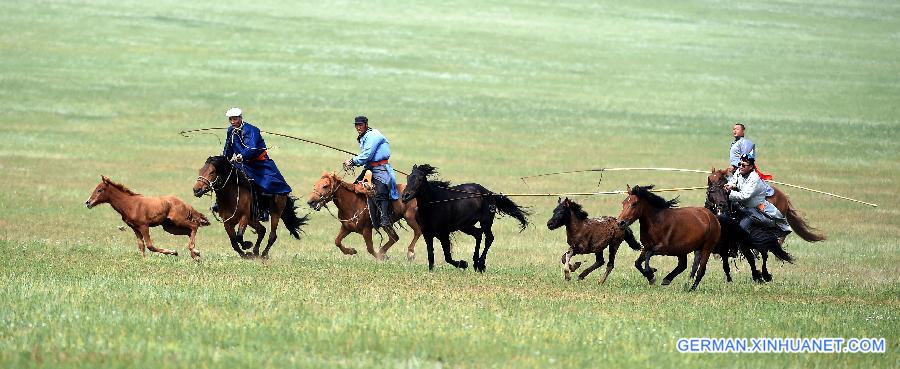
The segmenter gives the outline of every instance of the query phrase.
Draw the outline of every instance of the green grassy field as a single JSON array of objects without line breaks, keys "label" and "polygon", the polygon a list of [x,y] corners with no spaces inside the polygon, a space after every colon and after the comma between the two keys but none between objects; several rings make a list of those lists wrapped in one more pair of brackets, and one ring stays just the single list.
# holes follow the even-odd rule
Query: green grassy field
[{"label": "green grassy field", "polygon": [[[64,1],[0,2],[0,106],[7,116],[0,140],[0,170],[4,172],[0,209],[0,367],[752,367],[900,367],[900,215],[896,184],[900,182],[900,4],[885,1],[697,2],[640,1],[623,4],[585,1],[421,2],[392,1],[292,3],[260,0],[223,4],[211,1]],[[703,175],[671,173],[606,173],[598,187],[596,174],[549,177],[523,184],[518,177],[549,171],[622,166],[706,168],[725,165],[732,121],[744,121],[758,148],[761,167],[781,180],[879,203],[878,209],[792,189],[786,190],[811,223],[830,235],[825,243],[809,244],[792,235],[786,248],[799,259],[795,265],[770,264],[775,282],[755,285],[744,263],[728,285],[715,259],[698,291],[690,293],[686,274],[667,287],[651,286],[630,266],[637,253],[624,247],[607,285],[598,286],[599,272],[584,282],[564,282],[558,264],[565,247],[565,232],[545,229],[556,198],[515,198],[533,210],[533,226],[518,234],[514,220],[499,219],[486,275],[441,264],[427,273],[424,242],[420,242],[415,263],[405,262],[403,246],[396,246],[385,263],[365,255],[343,256],[331,243],[339,225],[328,213],[314,213],[301,242],[282,235],[268,262],[238,260],[219,223],[203,229],[197,239],[204,261],[195,264],[186,255],[186,239],[153,230],[155,244],[179,250],[181,257],[139,256],[131,233],[116,230],[123,222],[107,205],[87,211],[82,204],[102,173],[147,195],[174,194],[206,212],[211,200],[191,197],[191,185],[206,157],[222,151],[214,136],[180,137],[179,130],[225,125],[224,110],[242,106],[246,119],[267,130],[292,134],[355,150],[352,117],[363,113],[390,138],[395,168],[407,171],[415,163],[431,163],[453,182],[478,182],[497,192],[607,191],[650,182],[664,187],[705,185]],[[886,337],[887,354],[680,354],[674,346],[680,337]],[[339,169],[343,154],[276,137],[266,137],[270,152],[299,197],[306,197],[322,171]],[[618,215],[622,195],[579,199],[592,215]],[[455,244],[456,256],[471,259],[473,241],[460,235]],[[680,194],[684,205],[702,206],[702,190]],[[662,271],[674,268],[674,261],[656,257],[653,264]],[[364,251],[360,236],[350,236],[349,244]],[[402,231],[401,245],[412,235]]]}]

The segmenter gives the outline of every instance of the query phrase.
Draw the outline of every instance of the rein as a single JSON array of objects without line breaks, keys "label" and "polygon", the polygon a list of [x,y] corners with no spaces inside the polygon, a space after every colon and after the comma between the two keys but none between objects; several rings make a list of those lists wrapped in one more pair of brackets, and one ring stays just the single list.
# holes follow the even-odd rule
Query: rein
[{"label": "rein", "polygon": [[[216,178],[212,181],[202,176],[198,176],[198,180],[206,183],[209,188],[213,191],[217,192],[224,189],[231,177],[237,170],[232,164],[231,170],[230,170],[228,175],[219,188],[216,188],[214,184],[215,184],[221,176],[216,172]],[[238,211],[240,200],[240,195],[239,176],[235,174],[235,184],[237,188],[236,202],[235,203],[233,214],[229,217],[223,221],[219,220],[223,223],[226,223],[235,217]],[[210,192],[206,192],[211,196]]]},{"label": "rein", "polygon": [[345,220],[338,217],[333,213],[327,205],[328,202],[334,202],[336,192],[341,188],[343,188],[349,191],[355,191],[346,186],[350,186],[338,178],[331,178],[335,183],[334,189],[327,196],[325,196],[315,188],[313,190],[314,193],[319,196],[320,200],[323,204],[323,207],[337,220],[341,222],[353,222],[358,221],[358,219],[363,212],[369,209],[368,201],[366,201],[365,207],[355,213],[352,217]]}]

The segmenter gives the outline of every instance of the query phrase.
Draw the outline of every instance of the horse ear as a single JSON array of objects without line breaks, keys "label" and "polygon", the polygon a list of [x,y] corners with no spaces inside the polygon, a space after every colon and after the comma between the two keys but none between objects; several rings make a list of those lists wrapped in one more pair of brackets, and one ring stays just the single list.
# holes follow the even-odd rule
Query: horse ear
[{"label": "horse ear", "polygon": [[713,165],[711,168],[711,172],[709,173],[714,174],[716,173],[716,169]]},{"label": "horse ear", "polygon": [[327,171],[323,171],[322,176],[322,177],[326,177],[330,175],[330,173],[326,170]]},{"label": "horse ear", "polygon": [[626,193],[630,195],[631,195],[632,190],[630,184],[626,184]]},{"label": "horse ear", "polygon": [[110,179],[106,176],[105,175],[101,175],[101,180],[106,183],[110,182]]},{"label": "horse ear", "polygon": [[558,197],[558,203],[562,203],[562,201],[563,201],[561,197]]}]

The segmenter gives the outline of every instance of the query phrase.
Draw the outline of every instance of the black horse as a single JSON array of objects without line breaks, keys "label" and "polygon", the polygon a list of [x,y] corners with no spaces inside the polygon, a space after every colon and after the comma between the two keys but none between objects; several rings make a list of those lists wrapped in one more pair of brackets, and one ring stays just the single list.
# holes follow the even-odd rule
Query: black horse
[{"label": "black horse", "polygon": [[[458,268],[465,269],[468,265],[465,260],[453,260],[450,245],[450,236],[452,232],[460,231],[475,238],[476,244],[473,257],[474,269],[482,273],[486,270],[485,262],[487,253],[493,242],[494,236],[491,229],[495,214],[499,213],[511,216],[520,222],[520,231],[525,229],[529,223],[527,218],[530,212],[511,201],[508,197],[493,193],[479,184],[471,183],[452,186],[447,181],[429,180],[428,176],[438,173],[436,168],[428,164],[414,165],[407,179],[407,185],[402,195],[403,202],[408,202],[416,198],[418,202],[418,211],[416,219],[421,227],[427,247],[429,270],[434,269],[434,253],[433,240],[437,237],[441,244],[446,262]],[[479,254],[483,233],[485,241],[484,251]],[[480,222],[480,228],[475,226]]]},{"label": "black horse", "polygon": [[[730,270],[727,259],[729,255],[735,257],[739,250],[751,267],[753,280],[757,282],[770,282],[772,277],[767,268],[768,253],[771,252],[780,260],[793,264],[794,258],[782,248],[783,241],[774,230],[755,226],[751,228],[749,233],[741,228],[737,219],[738,212],[728,199],[728,195],[724,186],[726,182],[724,178],[710,176],[708,182],[707,197],[705,207],[712,211],[717,217],[722,227],[722,235],[715,252],[723,257],[723,268],[729,282],[731,281]],[[754,256],[750,248],[757,250],[760,254],[762,259],[762,272],[757,269]],[[695,267],[697,262],[695,257]]]}]

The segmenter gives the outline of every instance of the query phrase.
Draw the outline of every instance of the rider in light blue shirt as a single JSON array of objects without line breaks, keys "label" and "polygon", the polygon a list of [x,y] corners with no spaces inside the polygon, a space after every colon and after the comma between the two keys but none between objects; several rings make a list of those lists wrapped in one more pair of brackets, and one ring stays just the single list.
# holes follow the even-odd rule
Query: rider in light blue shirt
[{"label": "rider in light blue shirt", "polygon": [[390,203],[399,199],[399,193],[397,189],[395,172],[388,161],[391,155],[390,146],[386,138],[379,130],[369,127],[367,117],[359,116],[354,119],[354,124],[357,131],[360,148],[360,154],[346,161],[344,165],[348,167],[353,166],[361,166],[371,171],[375,193],[375,203],[379,213],[372,217],[373,226],[377,228],[391,226],[393,217]]}]

